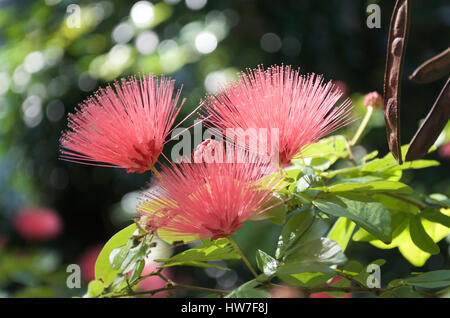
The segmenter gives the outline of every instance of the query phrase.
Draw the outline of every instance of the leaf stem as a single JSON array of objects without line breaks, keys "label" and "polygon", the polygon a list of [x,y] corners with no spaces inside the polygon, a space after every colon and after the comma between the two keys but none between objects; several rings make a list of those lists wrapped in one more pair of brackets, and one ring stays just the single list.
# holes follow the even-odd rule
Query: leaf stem
[{"label": "leaf stem", "polygon": [[382,192],[382,194],[398,199],[406,202],[416,206],[420,209],[422,210],[428,208],[428,205],[425,204],[419,201],[409,197],[404,196],[399,194],[388,192]]},{"label": "leaf stem", "polygon": [[228,239],[231,244],[236,251],[241,257],[241,258],[247,266],[254,276],[255,278],[259,276],[258,275],[251,265],[250,263],[242,251],[234,240],[230,237],[228,237]]},{"label": "leaf stem", "polygon": [[166,287],[151,290],[141,291],[131,291],[127,293],[121,294],[113,294],[106,297],[115,298],[130,296],[144,295],[146,294],[153,295],[159,292],[166,291],[170,291],[178,289],[192,290],[196,291],[207,292],[221,295],[225,295],[229,293],[229,291],[209,288],[199,286],[180,284],[170,281],[168,281]]},{"label": "leaf stem", "polygon": [[368,123],[372,115],[374,110],[373,106],[368,106],[367,109],[367,111],[358,129],[353,138],[350,142],[350,146],[354,146],[355,145],[362,134]]}]

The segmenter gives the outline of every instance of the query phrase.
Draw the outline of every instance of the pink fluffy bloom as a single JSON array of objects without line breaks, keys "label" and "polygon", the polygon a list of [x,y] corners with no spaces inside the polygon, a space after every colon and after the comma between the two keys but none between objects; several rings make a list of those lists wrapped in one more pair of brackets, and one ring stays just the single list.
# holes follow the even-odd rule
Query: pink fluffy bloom
[{"label": "pink fluffy bloom", "polygon": [[209,96],[205,102],[205,119],[212,125],[225,132],[227,128],[242,128],[237,134],[237,138],[245,138],[245,133],[252,129],[259,130],[263,127],[269,131],[278,128],[278,152],[280,165],[286,165],[306,146],[333,132],[350,122],[351,103],[348,99],[338,106],[334,107],[344,93],[331,82],[325,83],[322,76],[313,74],[302,76],[288,66],[273,66],[264,71],[261,67],[240,74],[238,81],[230,83],[215,96]]},{"label": "pink fluffy bloom", "polygon": [[13,220],[13,224],[15,228],[24,239],[31,241],[44,241],[52,239],[59,235],[61,233],[63,226],[62,221],[57,212],[49,208],[37,207],[28,207],[20,210],[15,216]]},{"label": "pink fluffy bloom", "polygon": [[94,95],[81,104],[75,114],[69,115],[68,124],[69,130],[64,132],[60,141],[62,148],[62,159],[79,163],[99,165],[104,162],[107,166],[113,166],[126,168],[127,172],[135,172],[142,173],[152,168],[162,151],[164,144],[181,106],[177,107],[181,90],[179,90],[173,98],[174,88],[174,81],[163,77],[158,79],[151,75],[146,77],[122,79],[120,85],[117,81],[114,85],[114,89],[110,86],[104,89],[99,89]]},{"label": "pink fluffy bloom", "polygon": [[[197,146],[194,152],[193,157],[195,163],[200,163],[204,161],[207,163],[211,163],[215,161],[219,162],[224,160],[224,148],[222,143],[216,140],[208,139],[203,142]],[[215,152],[223,152],[220,154]]]},{"label": "pink fluffy bloom", "polygon": [[210,238],[215,239],[228,236],[241,227],[244,221],[258,214],[272,197],[271,193],[277,183],[276,176],[270,181],[266,180],[264,188],[261,184],[261,179],[274,171],[273,166],[249,160],[244,163],[191,163],[181,162],[179,166],[174,165],[163,167],[159,179],[155,184],[156,190],[151,190],[145,194],[143,203],[138,209],[141,214],[148,217],[148,225],[154,230],[169,232],[175,237],[196,237],[192,240]]}]

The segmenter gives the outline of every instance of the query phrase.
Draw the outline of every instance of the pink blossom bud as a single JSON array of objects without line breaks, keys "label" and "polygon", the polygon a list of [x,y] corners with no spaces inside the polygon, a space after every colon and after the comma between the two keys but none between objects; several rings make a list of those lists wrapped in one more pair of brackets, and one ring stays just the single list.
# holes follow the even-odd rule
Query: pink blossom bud
[{"label": "pink blossom bud", "polygon": [[365,104],[363,105],[367,107],[371,106],[375,109],[381,109],[383,106],[383,99],[381,95],[378,92],[374,91],[375,92],[371,92],[365,95],[363,103]]}]

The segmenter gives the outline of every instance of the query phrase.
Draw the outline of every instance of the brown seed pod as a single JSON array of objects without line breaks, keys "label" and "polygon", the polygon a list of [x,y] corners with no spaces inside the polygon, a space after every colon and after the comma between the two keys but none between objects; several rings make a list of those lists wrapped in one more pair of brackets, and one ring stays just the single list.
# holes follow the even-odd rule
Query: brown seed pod
[{"label": "brown seed pod", "polygon": [[429,83],[439,79],[450,74],[450,47],[445,50],[439,54],[429,59],[420,65],[409,77],[409,79],[417,83]]},{"label": "brown seed pod", "polygon": [[424,156],[428,150],[434,143],[450,118],[450,76],[447,81],[436,100],[430,111],[412,139],[406,154],[405,161],[410,161],[418,159]]},{"label": "brown seed pod", "polygon": [[390,151],[400,165],[402,161],[400,135],[400,95],[402,68],[409,27],[409,16],[410,6],[408,0],[397,0],[393,12],[390,23],[386,60],[385,74],[384,79],[384,102],[385,108],[384,112],[387,132],[387,139]]}]

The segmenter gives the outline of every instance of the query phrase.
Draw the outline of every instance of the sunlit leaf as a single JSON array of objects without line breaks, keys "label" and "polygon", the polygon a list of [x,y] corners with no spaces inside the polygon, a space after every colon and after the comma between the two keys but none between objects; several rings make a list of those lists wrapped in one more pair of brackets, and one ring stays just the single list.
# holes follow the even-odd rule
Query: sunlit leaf
[{"label": "sunlit leaf", "polygon": [[390,242],[392,233],[391,222],[391,217],[388,210],[380,203],[374,202],[362,202],[350,200],[344,198],[340,198],[346,203],[346,208],[334,203],[321,200],[313,201],[313,204],[317,206],[321,211],[337,217],[345,217],[350,219],[356,223],[359,226],[363,228],[378,238],[385,242]]},{"label": "sunlit leaf", "polygon": [[340,246],[342,250],[344,252],[350,240],[354,230],[356,224],[349,219],[344,217],[340,217],[335,223],[330,231],[330,232],[327,237],[337,242]]},{"label": "sunlit leaf", "polygon": [[111,265],[110,260],[110,255],[113,250],[126,244],[127,244],[128,240],[136,230],[136,226],[134,223],[123,229],[114,235],[105,245],[99,255],[96,261],[95,268],[95,278],[98,280],[102,280],[105,286],[108,287],[114,280],[119,270],[114,270]]}]

